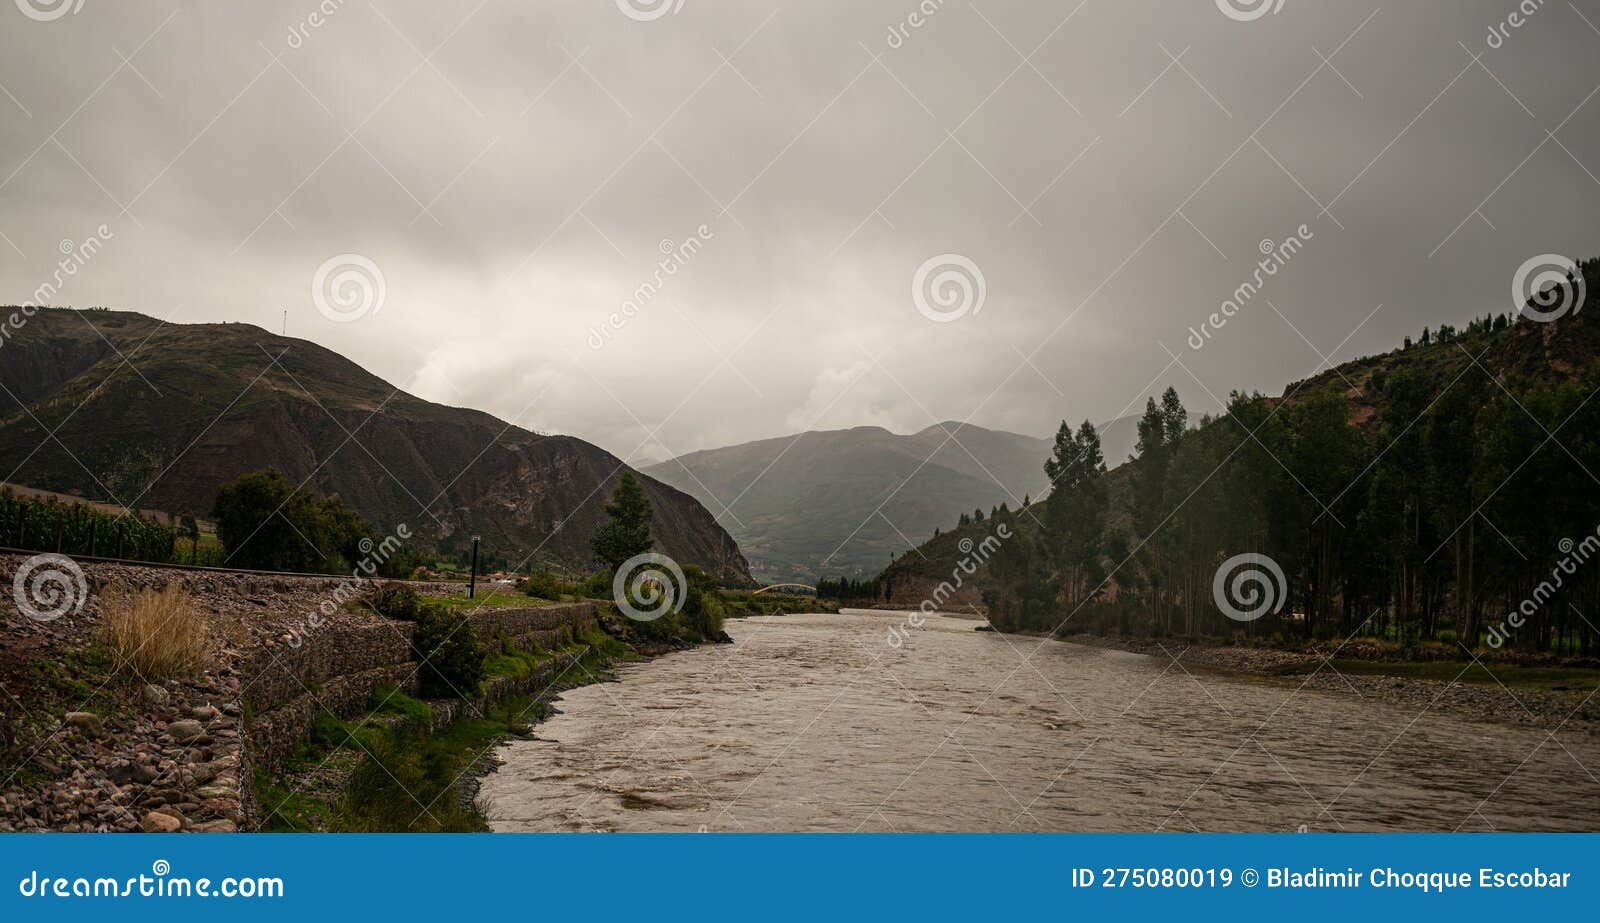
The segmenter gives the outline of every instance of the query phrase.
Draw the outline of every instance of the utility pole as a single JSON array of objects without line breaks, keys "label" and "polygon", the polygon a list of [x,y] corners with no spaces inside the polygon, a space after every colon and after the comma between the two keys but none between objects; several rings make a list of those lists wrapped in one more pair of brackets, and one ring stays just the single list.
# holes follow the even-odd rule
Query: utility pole
[{"label": "utility pole", "polygon": [[476,573],[478,561],[478,554],[480,539],[480,535],[473,535],[471,539],[472,543],[469,590],[468,598],[471,599],[475,598],[475,593]]}]

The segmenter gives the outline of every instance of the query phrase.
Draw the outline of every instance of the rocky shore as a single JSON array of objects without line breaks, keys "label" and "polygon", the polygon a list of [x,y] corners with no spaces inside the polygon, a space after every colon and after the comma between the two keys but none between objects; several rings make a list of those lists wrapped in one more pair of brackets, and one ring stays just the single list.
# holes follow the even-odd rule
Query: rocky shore
[{"label": "rocky shore", "polygon": [[[1600,732],[1600,695],[1590,688],[1560,688],[1560,682],[1545,688],[1489,682],[1474,682],[1384,674],[1386,667],[1401,673],[1407,664],[1382,660],[1383,651],[1353,643],[1342,647],[1335,643],[1292,649],[1189,642],[1181,639],[1134,639],[1077,634],[1060,636],[1064,642],[1150,655],[1174,669],[1218,672],[1331,694],[1386,701],[1420,713],[1445,713],[1476,721]],[[1340,670],[1328,662],[1329,657],[1361,662],[1363,671]],[[1443,671],[1457,678],[1469,662]],[[1500,664],[1487,661],[1484,665],[1492,675]]]},{"label": "rocky shore", "polygon": [[[348,578],[283,577],[88,563],[81,565],[89,592],[82,608],[49,622],[23,617],[7,592],[0,600],[0,831],[75,831],[222,832],[240,829],[247,816],[251,783],[241,705],[245,683],[241,665],[304,641],[307,622]],[[186,589],[208,617],[210,657],[202,675],[156,682],[116,669],[100,637],[100,593],[108,588],[159,589],[175,583]],[[337,607],[315,621],[320,628],[373,623],[372,614]],[[14,574],[26,556],[0,554],[0,573]],[[413,584],[425,596],[460,590],[456,584]]]}]

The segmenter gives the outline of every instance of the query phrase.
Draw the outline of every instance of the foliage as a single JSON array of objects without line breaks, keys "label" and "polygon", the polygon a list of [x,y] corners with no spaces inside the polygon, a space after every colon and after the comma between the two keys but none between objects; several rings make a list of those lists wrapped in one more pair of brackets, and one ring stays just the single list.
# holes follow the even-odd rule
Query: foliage
[{"label": "foliage", "polygon": [[[1290,387],[1282,399],[1234,392],[1222,413],[1192,426],[1174,390],[1148,401],[1138,427],[1137,458],[1107,476],[1090,428],[1062,426],[1046,468],[1054,489],[1043,504],[990,516],[1016,534],[987,563],[982,589],[996,627],[1014,629],[1345,640],[1359,633],[1391,640],[1401,651],[1440,641],[1592,656],[1600,651],[1600,631],[1585,614],[1600,610],[1600,454],[1600,366],[1595,356],[1597,303],[1553,325],[1489,316],[1424,332],[1419,343],[1377,359],[1359,360]],[[1244,552],[1267,556],[1283,571],[1283,583],[1270,591],[1281,604],[1255,622],[1231,621],[1216,605],[1212,584],[1223,562]],[[1585,264],[1588,291],[1600,293],[1600,263]]]},{"label": "foliage", "polygon": [[649,551],[652,543],[650,501],[641,484],[631,471],[624,470],[606,509],[607,518],[597,530],[592,540],[592,550],[608,571],[614,571],[630,558]]},{"label": "foliage", "polygon": [[337,573],[350,570],[361,556],[360,542],[370,537],[371,529],[337,497],[317,498],[292,486],[276,469],[266,469],[241,476],[219,489],[212,511],[219,538],[227,552],[230,566],[266,570]]},{"label": "foliage", "polygon": [[51,499],[19,496],[6,488],[0,491],[0,544],[24,550],[55,552],[58,548],[57,533],[60,529],[59,551],[63,554],[120,558],[169,563],[174,557],[178,532],[141,518],[104,512],[85,504],[70,504]]},{"label": "foliage", "polygon": [[817,594],[819,598],[833,599],[841,601],[872,601],[878,598],[878,582],[875,578],[858,580],[845,577],[819,579],[817,583]]},{"label": "foliage", "polygon": [[416,622],[422,613],[423,603],[421,597],[410,587],[400,583],[385,582],[376,584],[364,595],[363,604],[381,616],[394,620]]},{"label": "foliage", "polygon": [[684,565],[686,583],[684,603],[680,613],[689,641],[698,643],[719,638],[724,632],[725,608],[715,581],[700,567],[693,565]]},{"label": "foliage", "polygon": [[421,664],[418,671],[420,695],[425,698],[458,698],[470,700],[477,696],[484,673],[484,653],[465,617],[437,606],[427,605],[422,607],[417,617],[411,643],[413,657]]},{"label": "foliage", "polygon": [[567,595],[579,596],[584,594],[585,588],[581,582],[566,579],[551,573],[540,571],[530,575],[523,587],[524,593],[528,596],[557,602]]}]

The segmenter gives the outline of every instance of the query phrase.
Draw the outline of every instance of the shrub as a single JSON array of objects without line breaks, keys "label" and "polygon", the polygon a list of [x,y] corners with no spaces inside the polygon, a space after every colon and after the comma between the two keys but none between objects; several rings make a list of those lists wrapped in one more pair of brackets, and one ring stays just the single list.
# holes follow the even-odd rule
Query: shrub
[{"label": "shrub", "polygon": [[524,591],[527,596],[551,600],[559,600],[567,591],[566,582],[547,572],[535,572],[527,580],[524,586]]},{"label": "shrub", "polygon": [[127,667],[145,680],[197,675],[203,671],[208,659],[208,628],[205,618],[182,587],[172,584],[161,590],[142,590],[135,592],[114,589],[102,595],[102,639],[114,652],[117,670]]},{"label": "shrub", "polygon": [[423,698],[456,698],[469,699],[476,696],[484,673],[485,655],[465,618],[436,605],[423,605],[418,615],[412,639],[412,655],[421,665],[419,672],[419,692]]},{"label": "shrub", "polygon": [[403,621],[417,621],[423,607],[421,597],[410,587],[396,583],[378,583],[365,596],[365,602],[373,611],[386,618]]},{"label": "shrub", "polygon": [[724,607],[721,595],[713,579],[697,566],[687,564],[684,568],[687,584],[682,615],[691,640],[704,641],[719,637],[724,630]]},{"label": "shrub", "polygon": [[278,470],[268,469],[241,476],[220,489],[213,504],[212,517],[217,522],[217,534],[233,566],[266,570],[334,573],[349,570],[362,555],[360,541],[369,538],[372,530],[337,497],[316,498],[290,484]]},{"label": "shrub", "polygon": [[613,594],[613,586],[614,574],[609,572],[597,572],[589,577],[577,587],[579,595],[594,599],[611,599]]}]

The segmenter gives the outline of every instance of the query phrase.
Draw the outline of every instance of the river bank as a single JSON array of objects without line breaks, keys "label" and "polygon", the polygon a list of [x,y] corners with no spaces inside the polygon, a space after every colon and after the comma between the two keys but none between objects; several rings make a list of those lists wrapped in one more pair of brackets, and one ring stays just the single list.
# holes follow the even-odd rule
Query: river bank
[{"label": "river bank", "polygon": [[1330,644],[1295,649],[1262,646],[1253,647],[1176,639],[1143,639],[1074,634],[1057,637],[1058,642],[1150,655],[1174,671],[1205,671],[1313,690],[1327,694],[1385,701],[1409,708],[1481,721],[1542,727],[1577,726],[1600,734],[1600,670],[1585,666],[1441,659],[1414,661],[1385,659],[1383,648]]},{"label": "river bank", "polygon": [[[369,606],[370,583],[345,577],[280,576],[92,562],[58,564],[68,589],[66,610],[47,618],[28,617],[0,600],[0,831],[225,832],[259,829],[272,814],[259,797],[275,788],[298,804],[344,790],[376,740],[398,725],[457,725],[475,709],[458,700],[417,700],[419,668],[411,642],[414,623],[383,617]],[[412,582],[412,591],[457,613],[485,656],[482,704],[544,687],[588,648],[611,644],[596,625],[597,603],[485,594],[468,601],[461,584]],[[195,661],[169,673],[144,675],[107,640],[107,618],[127,608],[128,593],[174,589],[182,598],[160,621],[190,625],[199,637]],[[280,770],[320,746],[331,757],[283,787]],[[23,557],[4,555],[0,567],[22,568]]]}]

